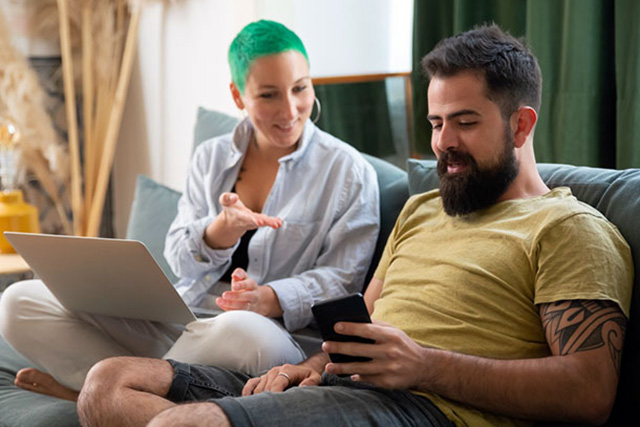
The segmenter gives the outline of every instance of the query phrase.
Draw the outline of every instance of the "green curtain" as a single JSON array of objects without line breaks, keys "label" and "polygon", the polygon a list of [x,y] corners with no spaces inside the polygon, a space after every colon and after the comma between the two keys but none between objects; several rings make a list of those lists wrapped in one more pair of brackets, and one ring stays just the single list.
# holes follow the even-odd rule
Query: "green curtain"
[{"label": "green curtain", "polygon": [[384,81],[375,82],[319,85],[315,86],[316,95],[322,106],[322,111],[317,124],[320,128],[347,142],[363,152],[382,158],[395,154],[395,150],[392,143],[392,134],[389,108],[386,89]]},{"label": "green curtain", "polygon": [[414,21],[414,132],[415,150],[425,156],[431,156],[429,144],[430,132],[426,117],[427,112],[426,95],[427,84],[421,74],[419,61],[441,39],[486,22],[494,22],[515,36],[524,36],[538,58],[543,74],[542,106],[535,136],[535,148],[538,161],[616,168],[640,167],[640,16],[640,2],[635,0],[492,0],[415,0]]}]

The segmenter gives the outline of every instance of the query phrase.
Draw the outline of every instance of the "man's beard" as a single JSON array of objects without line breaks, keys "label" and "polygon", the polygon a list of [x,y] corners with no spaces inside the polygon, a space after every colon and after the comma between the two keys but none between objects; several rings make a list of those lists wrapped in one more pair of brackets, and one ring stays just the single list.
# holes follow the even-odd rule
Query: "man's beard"
[{"label": "man's beard", "polygon": [[[502,196],[519,173],[519,163],[515,157],[512,131],[507,128],[506,132],[504,149],[496,165],[480,168],[473,157],[467,153],[456,151],[448,151],[442,154],[438,160],[437,167],[439,178],[439,186],[445,212],[451,216],[464,216],[493,205]],[[467,167],[463,172],[452,174],[447,174],[447,165],[451,161]]]}]

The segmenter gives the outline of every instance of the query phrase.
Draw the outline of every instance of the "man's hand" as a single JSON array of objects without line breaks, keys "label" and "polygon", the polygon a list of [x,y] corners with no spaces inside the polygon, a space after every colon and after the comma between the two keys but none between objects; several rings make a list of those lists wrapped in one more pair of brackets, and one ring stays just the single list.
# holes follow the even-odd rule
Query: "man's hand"
[{"label": "man's hand", "polygon": [[278,218],[259,213],[253,212],[244,205],[237,194],[233,193],[223,193],[219,199],[222,209],[219,215],[207,226],[204,236],[205,243],[212,248],[217,249],[229,248],[235,244],[246,231],[258,228],[264,226],[268,226],[276,229],[282,227],[282,220]]},{"label": "man's hand", "polygon": [[325,353],[339,353],[348,355],[370,357],[372,361],[336,364],[332,363],[327,364],[326,371],[332,374],[351,374],[352,379],[391,389],[409,389],[414,388],[422,382],[421,375],[425,375],[424,368],[425,355],[426,350],[410,338],[402,331],[392,326],[376,320],[374,324],[339,322],[335,324],[335,331],[344,335],[358,336],[374,340],[375,344],[368,344],[348,342],[324,342],[322,348]]},{"label": "man's hand", "polygon": [[265,375],[250,379],[245,385],[242,392],[243,397],[253,394],[258,394],[264,391],[281,392],[288,388],[296,385],[301,386],[312,386],[319,385],[321,381],[321,375],[314,369],[303,364],[299,365],[294,365],[287,364],[270,369]]},{"label": "man's hand", "polygon": [[240,268],[233,270],[232,277],[231,291],[224,292],[221,297],[217,298],[216,302],[219,307],[226,311],[235,310],[246,310],[253,311],[267,317],[273,318],[282,316],[283,312],[278,299],[272,288],[268,286],[261,286],[247,275],[246,271]]}]

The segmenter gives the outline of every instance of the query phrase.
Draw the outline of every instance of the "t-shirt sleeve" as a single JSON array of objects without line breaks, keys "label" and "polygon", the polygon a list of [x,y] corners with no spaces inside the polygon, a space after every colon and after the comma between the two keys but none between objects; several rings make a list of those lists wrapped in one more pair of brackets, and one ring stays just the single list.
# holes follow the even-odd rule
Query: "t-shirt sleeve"
[{"label": "t-shirt sleeve", "polygon": [[538,255],[538,265],[535,283],[535,303],[539,304],[567,300],[585,299],[590,300],[608,300],[616,302],[628,318],[629,314],[633,275],[633,265],[629,246],[615,226],[603,217],[588,213],[577,213],[553,225],[542,234],[537,245]]}]

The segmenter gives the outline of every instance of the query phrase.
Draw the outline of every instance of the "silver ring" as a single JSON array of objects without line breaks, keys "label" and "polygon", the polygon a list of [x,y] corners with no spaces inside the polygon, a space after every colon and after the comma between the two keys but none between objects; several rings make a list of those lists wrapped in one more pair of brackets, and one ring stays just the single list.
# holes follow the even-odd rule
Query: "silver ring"
[{"label": "silver ring", "polygon": [[288,374],[287,374],[283,372],[279,372],[277,375],[277,376],[281,376],[285,377],[288,381],[289,384],[291,384],[291,379]]},{"label": "silver ring", "polygon": [[251,303],[249,302],[247,302],[247,306],[245,310],[248,311],[250,311],[251,305]]}]

